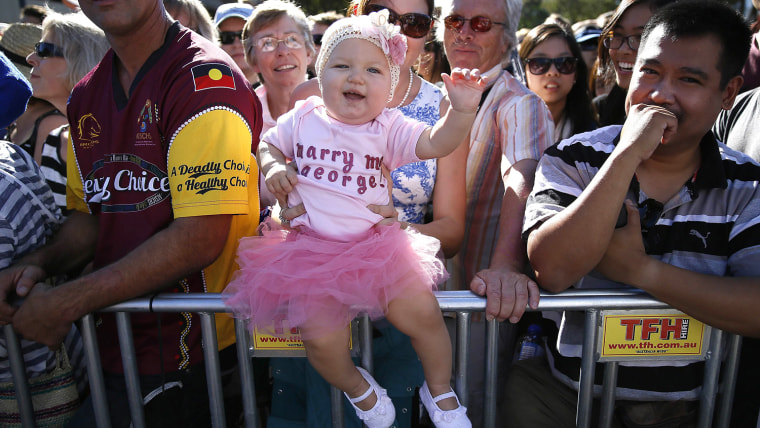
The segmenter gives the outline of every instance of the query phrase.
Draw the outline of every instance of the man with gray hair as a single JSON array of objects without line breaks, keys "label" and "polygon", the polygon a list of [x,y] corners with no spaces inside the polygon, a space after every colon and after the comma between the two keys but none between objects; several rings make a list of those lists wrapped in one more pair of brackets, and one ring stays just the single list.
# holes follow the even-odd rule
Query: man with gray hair
[{"label": "man with gray hair", "polygon": [[[467,205],[466,230],[462,249],[453,262],[452,278],[458,288],[471,281],[471,289],[478,294],[489,296],[486,317],[517,322],[522,315],[530,294],[532,307],[538,303],[538,287],[522,273],[526,259],[524,245],[519,236],[525,202],[530,191],[537,161],[543,152],[553,141],[553,126],[550,114],[543,101],[503,68],[516,41],[515,30],[518,24],[522,4],[520,0],[488,0],[477,2],[453,0],[448,10],[444,10],[444,25],[439,32],[451,67],[473,67],[484,71],[491,85],[484,96],[468,141],[469,149],[466,174],[467,186]],[[502,294],[502,289],[510,291],[511,295]],[[500,256],[492,259],[493,253]]]},{"label": "man with gray hair", "polygon": [[[543,101],[504,68],[510,53],[516,45],[516,32],[522,6],[521,0],[453,0],[442,12],[443,24],[437,36],[442,40],[450,67],[478,68],[488,77],[489,87],[485,92],[467,143],[469,147],[466,171],[467,206],[464,241],[461,250],[449,266],[454,287],[463,289],[468,282],[475,293],[487,296],[486,318],[517,322],[521,317],[529,300],[532,308],[538,305],[538,286],[523,273],[527,258],[525,246],[520,236],[526,200],[531,190],[537,162],[544,150],[554,142],[551,114]],[[470,366],[470,409],[478,409],[483,389],[480,383],[484,374],[482,366],[474,360]],[[473,346],[477,346],[478,329],[474,328]]]}]

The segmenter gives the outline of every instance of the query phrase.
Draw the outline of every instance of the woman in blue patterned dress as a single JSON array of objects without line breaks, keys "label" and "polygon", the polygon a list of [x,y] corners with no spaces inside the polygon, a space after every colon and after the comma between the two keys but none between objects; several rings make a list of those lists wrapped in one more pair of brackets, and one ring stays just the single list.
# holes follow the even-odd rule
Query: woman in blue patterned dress
[{"label": "woman in blue patterned dress", "polygon": [[[402,222],[402,228],[411,225],[421,232],[439,239],[444,257],[451,257],[459,250],[464,234],[465,199],[465,164],[467,156],[467,145],[463,144],[447,157],[405,165],[391,172],[393,203],[399,218],[385,220]],[[411,67],[422,52],[432,25],[433,0],[361,0],[351,6],[356,14],[367,14],[385,7],[391,11],[391,18],[397,16],[416,25],[401,25],[401,30],[407,37],[408,50],[395,93],[388,106],[399,109],[405,115],[432,125],[439,119],[443,95],[438,88],[412,72]],[[272,359],[271,363],[274,380],[271,413],[267,422],[270,428],[298,426],[319,427],[330,426],[331,420],[329,386],[304,359]],[[420,364],[408,338],[388,323],[382,321],[374,323],[373,342],[374,377],[385,386],[396,408],[397,427],[411,427],[412,405],[416,390],[424,380]],[[316,78],[301,85],[293,92],[291,103],[320,93]],[[349,403],[345,401],[345,427],[361,427],[360,423]],[[287,219],[300,215],[299,208],[290,207],[282,215]],[[381,212],[385,207],[372,207],[374,211]]]}]

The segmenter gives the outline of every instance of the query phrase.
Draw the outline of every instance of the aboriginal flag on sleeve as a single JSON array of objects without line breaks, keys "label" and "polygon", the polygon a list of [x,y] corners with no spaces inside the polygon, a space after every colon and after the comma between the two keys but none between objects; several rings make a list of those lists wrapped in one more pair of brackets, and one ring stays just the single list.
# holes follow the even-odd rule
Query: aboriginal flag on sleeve
[{"label": "aboriginal flag on sleeve", "polygon": [[195,91],[217,88],[226,88],[235,89],[235,84],[231,68],[225,64],[217,63],[211,63],[209,64],[203,64],[192,67],[192,73],[195,87]]}]

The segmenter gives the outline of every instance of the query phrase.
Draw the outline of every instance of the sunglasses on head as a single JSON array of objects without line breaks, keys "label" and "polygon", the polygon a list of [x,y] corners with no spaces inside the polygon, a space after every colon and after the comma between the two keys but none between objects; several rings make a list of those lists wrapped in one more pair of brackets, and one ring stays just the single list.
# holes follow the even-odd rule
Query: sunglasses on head
[{"label": "sunglasses on head", "polygon": [[488,32],[494,24],[503,26],[507,25],[505,23],[492,21],[490,18],[483,16],[477,16],[470,18],[466,18],[460,15],[453,14],[444,18],[444,24],[446,29],[459,32],[463,29],[466,22],[469,21],[471,29],[476,32]]},{"label": "sunglasses on head", "polygon": [[220,31],[219,37],[221,44],[226,45],[234,43],[236,38],[242,40],[242,31],[236,31],[238,32],[230,31]]},{"label": "sunglasses on head", "polygon": [[62,49],[51,43],[45,42],[39,42],[35,44],[34,52],[37,56],[41,58],[54,57],[63,57],[64,55]]},{"label": "sunglasses on head", "polygon": [[527,58],[525,61],[528,66],[528,70],[534,75],[541,75],[548,72],[553,63],[560,74],[573,74],[576,70],[577,58],[573,57],[564,57],[552,58],[539,57],[535,58]]},{"label": "sunglasses on head", "polygon": [[387,7],[375,4],[367,4],[364,9],[364,15],[374,12],[378,12],[385,9],[389,11],[389,22],[395,25],[399,25],[401,29],[401,33],[409,37],[416,38],[421,38],[426,36],[431,28],[432,18],[427,15],[419,13],[408,13],[401,15]]}]

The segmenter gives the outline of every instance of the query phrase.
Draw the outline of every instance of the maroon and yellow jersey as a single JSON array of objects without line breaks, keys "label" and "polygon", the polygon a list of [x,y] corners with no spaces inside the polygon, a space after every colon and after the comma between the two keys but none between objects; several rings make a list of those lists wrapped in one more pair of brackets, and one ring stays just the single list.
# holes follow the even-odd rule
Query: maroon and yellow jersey
[{"label": "maroon and yellow jersey", "polygon": [[[162,292],[221,292],[236,267],[234,261],[238,238],[253,234],[258,223],[258,169],[253,156],[261,126],[261,106],[242,73],[220,49],[196,34],[175,24],[169,29],[164,45],[150,56],[126,95],[119,83],[115,66],[118,59],[110,50],[96,68],[77,84],[70,98],[68,114],[72,128],[68,167],[67,202],[69,207],[98,216],[100,227],[94,263],[96,269],[120,259],[165,228],[176,218],[208,215],[235,214],[224,252],[216,262],[202,271],[182,279]],[[163,314],[160,322],[164,371],[175,371],[201,361],[200,324],[197,315],[186,314]],[[158,340],[158,320],[156,314],[134,313],[131,319],[141,374],[154,374],[162,371]],[[122,367],[113,317],[105,315],[98,331],[103,367],[108,372],[121,373]],[[218,318],[220,348],[234,343],[234,329],[230,316],[222,313]]]}]

